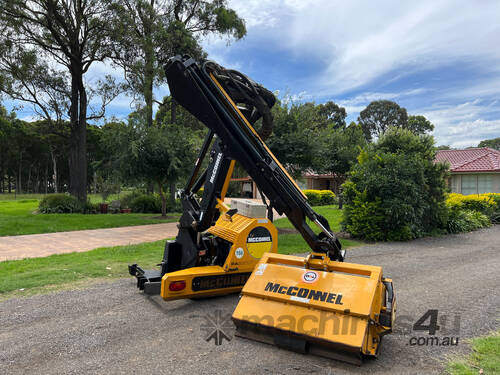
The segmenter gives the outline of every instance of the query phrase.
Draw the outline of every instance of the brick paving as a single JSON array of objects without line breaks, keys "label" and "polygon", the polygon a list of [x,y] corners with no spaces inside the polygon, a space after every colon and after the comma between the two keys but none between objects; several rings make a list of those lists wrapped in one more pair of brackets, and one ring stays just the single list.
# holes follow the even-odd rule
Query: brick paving
[{"label": "brick paving", "polygon": [[47,255],[75,252],[82,252],[101,247],[107,247],[141,243],[165,239],[176,236],[177,232],[177,223],[170,223],[156,224],[126,227],[75,231],[14,236],[0,237],[0,261],[49,256]]},{"label": "brick paving", "polygon": [[[156,224],[126,227],[86,230],[52,233],[12,236],[0,237],[0,261],[21,259],[26,258],[42,257],[54,254],[58,254],[74,252],[82,252],[91,250],[102,247],[108,247],[149,242],[174,237],[178,234],[177,223],[170,223]],[[274,218],[277,219],[284,216],[279,215],[274,210]],[[230,204],[230,198],[226,198],[225,203]],[[257,202],[261,202],[261,199],[251,199]]]}]

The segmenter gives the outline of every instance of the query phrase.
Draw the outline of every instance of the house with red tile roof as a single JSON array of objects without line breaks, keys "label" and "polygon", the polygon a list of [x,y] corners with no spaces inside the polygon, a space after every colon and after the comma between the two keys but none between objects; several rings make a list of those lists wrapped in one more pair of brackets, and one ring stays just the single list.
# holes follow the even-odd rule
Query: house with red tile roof
[{"label": "house with red tile roof", "polygon": [[451,177],[449,183],[452,192],[459,193],[466,195],[473,194],[490,193],[488,192],[500,193],[500,151],[490,148],[485,147],[483,148],[472,148],[460,150],[438,150],[436,157],[436,162],[448,162],[450,166]]},{"label": "house with red tile roof", "polygon": [[299,186],[304,189],[329,190],[333,191],[337,196],[339,193],[341,185],[345,182],[345,176],[332,173],[327,173],[321,174],[311,170],[306,170],[301,176],[303,181],[298,182]]},{"label": "house with red tile roof", "polygon": [[[345,181],[345,176],[329,173],[323,174],[317,173],[311,170],[307,170],[295,181],[301,190],[302,189],[331,190],[337,195],[339,194],[340,187]],[[231,182],[240,184],[238,189],[241,197],[254,198],[260,198],[260,194],[258,190],[257,186],[250,176],[237,178],[231,178]]]}]

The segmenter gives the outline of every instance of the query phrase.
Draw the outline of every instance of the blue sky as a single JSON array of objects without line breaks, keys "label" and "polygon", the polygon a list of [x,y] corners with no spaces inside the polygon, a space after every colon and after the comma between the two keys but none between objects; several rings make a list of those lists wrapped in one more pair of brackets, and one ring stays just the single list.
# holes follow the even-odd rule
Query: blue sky
[{"label": "blue sky", "polygon": [[[243,40],[228,44],[227,40],[208,38],[203,43],[211,58],[225,66],[242,71],[271,90],[298,100],[321,102],[332,100],[346,108],[349,120],[355,120],[361,110],[373,100],[386,99],[395,101],[406,108],[410,114],[423,114],[436,125],[434,135],[438,144],[449,144],[455,147],[475,146],[481,140],[500,136],[500,2],[483,0],[471,1],[410,1],[256,0],[229,0],[230,5],[246,22],[248,34]],[[129,98],[122,96],[114,101],[107,111],[108,116],[126,117],[131,107]],[[93,67],[88,79],[106,72],[117,74],[110,66],[102,65]],[[168,90],[165,86],[155,92],[160,99]],[[27,107],[19,117],[30,116]]]}]

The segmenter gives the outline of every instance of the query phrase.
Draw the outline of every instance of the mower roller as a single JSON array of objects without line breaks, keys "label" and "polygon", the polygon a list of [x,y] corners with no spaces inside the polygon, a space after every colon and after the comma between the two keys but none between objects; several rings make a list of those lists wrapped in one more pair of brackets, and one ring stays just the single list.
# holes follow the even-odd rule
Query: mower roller
[{"label": "mower roller", "polygon": [[[130,274],[137,277],[137,286],[147,294],[159,294],[166,300],[203,297],[241,292],[240,299],[232,317],[239,336],[276,345],[286,349],[359,363],[363,357],[378,355],[382,337],[392,331],[396,308],[396,301],[391,279],[383,277],[382,267],[344,263],[345,252],[326,219],[311,208],[304,194],[262,140],[272,132],[271,109],[276,100],[272,93],[240,72],[226,69],[211,61],[197,62],[188,56],[175,56],[164,68],[172,97],[209,129],[188,182],[180,194],[183,211],[176,240],[167,242],[159,270],[145,271],[136,264],[129,266]],[[236,161],[256,183],[267,210],[267,218],[245,216],[223,203]],[[272,222],[274,210],[287,217],[310,247],[310,254],[305,257],[278,254],[277,231]],[[204,173],[199,173],[210,146],[210,157]],[[261,126],[258,132],[253,128],[260,118]],[[195,194],[204,186],[201,200]],[[309,224],[313,224],[318,228],[314,231]]]}]

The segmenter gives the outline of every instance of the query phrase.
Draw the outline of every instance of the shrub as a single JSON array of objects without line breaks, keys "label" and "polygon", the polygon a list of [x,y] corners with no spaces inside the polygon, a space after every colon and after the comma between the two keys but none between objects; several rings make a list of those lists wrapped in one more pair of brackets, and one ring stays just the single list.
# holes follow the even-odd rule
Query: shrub
[{"label": "shrub", "polygon": [[465,195],[454,193],[452,193],[447,196],[446,203],[447,207],[452,210],[461,209],[481,212],[489,217],[495,211],[498,206],[495,196],[500,194],[491,194]]},{"label": "shrub", "polygon": [[453,210],[448,221],[447,228],[450,233],[454,233],[467,232],[490,226],[491,224],[489,218],[485,215],[478,211],[468,210]]},{"label": "shrub", "polygon": [[351,201],[351,204],[347,205],[344,210],[344,213],[347,219],[344,223],[346,230],[354,236],[357,237],[375,241],[380,240],[384,240],[383,230],[382,232],[384,218],[380,209],[381,202],[380,198],[376,198],[375,201],[367,202],[367,192],[353,192],[355,188],[351,182],[344,184],[344,189],[350,194],[355,194]]},{"label": "shrub", "polygon": [[345,203],[343,217],[343,227],[354,236],[373,240],[407,240],[445,229],[448,215],[445,203],[445,187],[446,165],[434,163],[435,154],[434,141],[430,135],[416,135],[406,129],[392,128],[382,135],[376,143],[368,145],[358,156],[358,164],[354,165],[348,176],[348,180],[343,186],[343,196]]},{"label": "shrub", "polygon": [[331,205],[336,203],[336,197],[334,193],[330,190],[321,190],[319,191],[320,195],[320,199],[321,205]]},{"label": "shrub", "polygon": [[315,190],[310,189],[306,190],[303,190],[303,192],[306,196],[308,200],[308,202],[311,206],[315,206],[320,205],[321,200],[319,190]]},{"label": "shrub", "polygon": [[335,204],[336,202],[336,197],[334,193],[330,190],[319,190],[307,189],[302,191],[308,199],[308,201],[311,206],[319,206]]},{"label": "shrub", "polygon": [[89,201],[88,201],[82,206],[82,210],[81,212],[85,214],[96,214],[99,210],[99,204],[97,203],[93,203]]},{"label": "shrub", "polygon": [[500,224],[500,193],[489,193],[485,195],[487,195],[495,202],[495,206],[492,213],[491,212],[490,218],[492,223]]},{"label": "shrub", "polygon": [[142,192],[135,190],[121,197],[120,202],[121,208],[132,208],[131,206],[134,199],[140,196],[144,195]]},{"label": "shrub", "polygon": [[65,194],[51,194],[53,195],[48,195],[41,200],[39,204],[39,211],[42,213],[70,213],[83,212],[84,208],[77,199],[69,195]]},{"label": "shrub", "polygon": [[130,206],[133,212],[140,213],[161,213],[161,201],[159,195],[149,195],[143,194],[134,198],[131,203]]},{"label": "shrub", "polygon": [[[455,233],[469,231],[488,226],[492,223],[500,223],[500,194],[496,193],[490,193],[474,195],[465,195],[454,193],[450,193],[445,201],[450,214],[450,218],[448,224],[448,232]],[[476,213],[479,213],[483,215],[480,218]],[[488,219],[486,222],[484,218]]]}]

